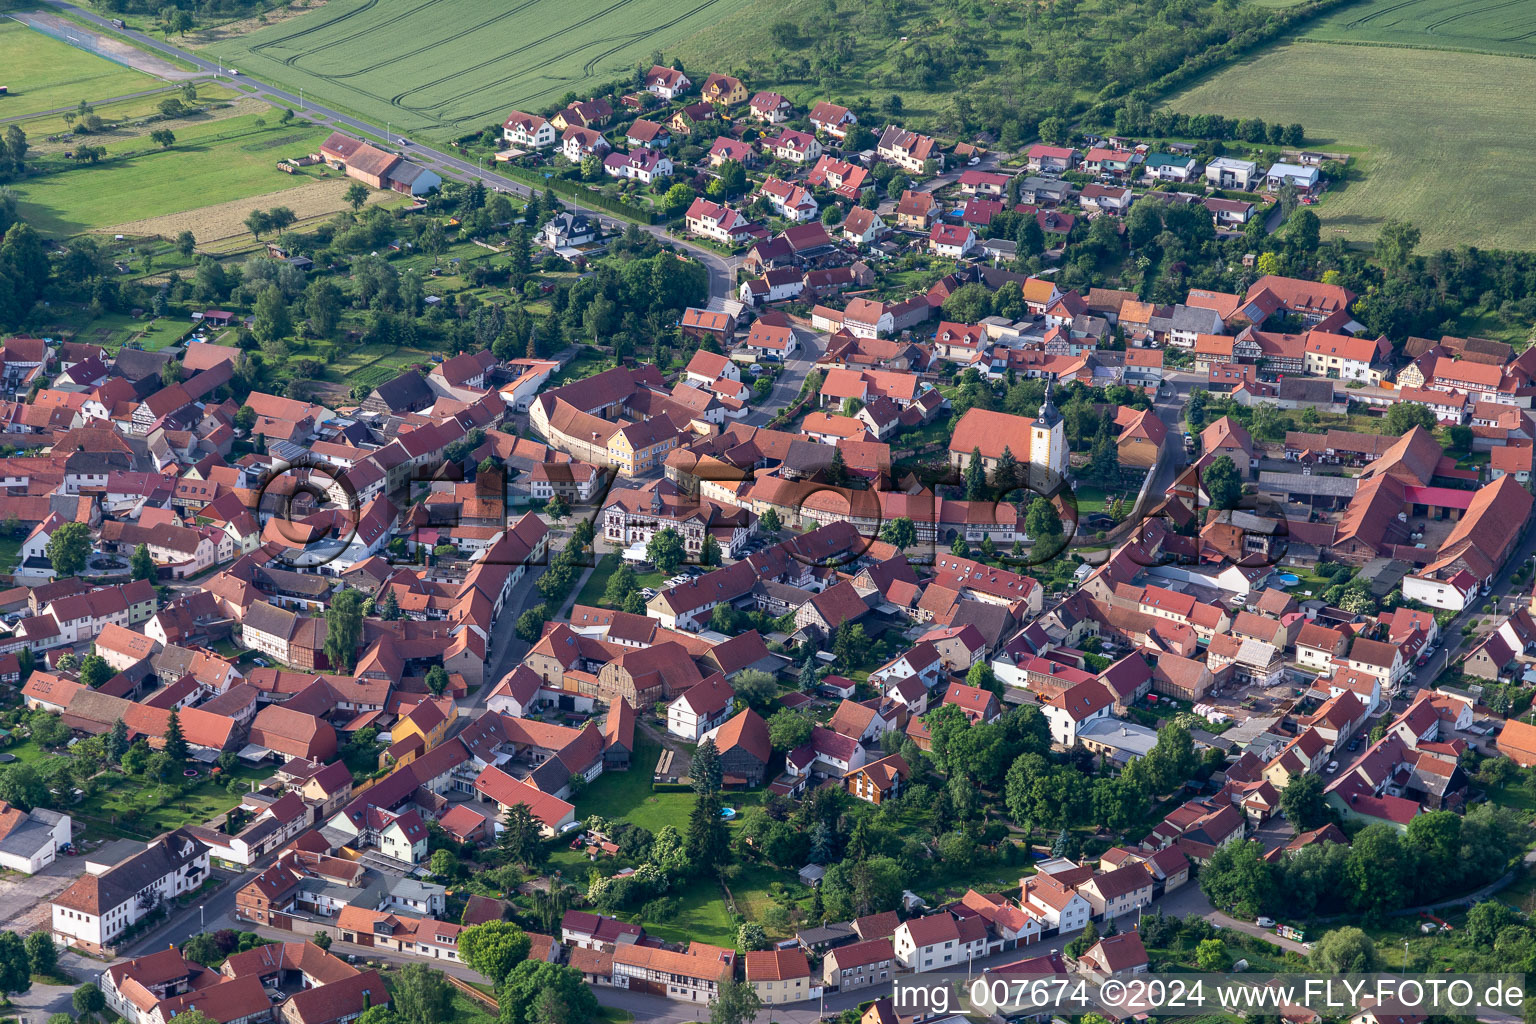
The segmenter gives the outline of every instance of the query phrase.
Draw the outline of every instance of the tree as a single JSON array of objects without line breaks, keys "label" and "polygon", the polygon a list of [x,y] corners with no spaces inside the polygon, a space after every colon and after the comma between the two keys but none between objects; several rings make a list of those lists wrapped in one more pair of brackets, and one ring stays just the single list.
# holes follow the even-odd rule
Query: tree
[{"label": "tree", "polygon": [[1312,831],[1331,819],[1323,795],[1324,784],[1320,775],[1306,774],[1292,780],[1281,793],[1281,807],[1286,817],[1297,832]]},{"label": "tree", "polygon": [[173,709],[169,715],[162,749],[175,771],[179,772],[184,769],[188,753],[188,749],[177,711]]},{"label": "tree", "polygon": [[1361,929],[1354,927],[1343,927],[1328,932],[1315,942],[1308,958],[1309,964],[1317,971],[1330,974],[1367,973],[1383,969],[1383,962],[1376,949],[1374,941]]},{"label": "tree", "polygon": [[762,925],[754,922],[747,922],[742,924],[738,930],[737,947],[742,952],[766,950],[769,946],[769,941],[765,930]]},{"label": "tree", "polygon": [[1391,825],[1378,824],[1367,827],[1355,836],[1345,868],[1345,896],[1354,908],[1372,918],[1378,917],[1393,907],[1402,905],[1413,889],[1413,851],[1406,847],[1400,834]]},{"label": "tree", "polygon": [[603,603],[615,608],[622,607],[627,598],[638,590],[638,582],[633,568],[626,562],[622,562],[609,578],[604,590]]},{"label": "tree", "polygon": [[966,675],[966,683],[970,686],[1000,694],[1001,686],[988,662],[982,660],[971,666]]},{"label": "tree", "polygon": [[1375,257],[1389,275],[1397,274],[1407,268],[1420,238],[1420,230],[1409,223],[1394,219],[1386,222],[1382,227],[1375,245]]},{"label": "tree", "polygon": [[50,933],[45,931],[37,931],[28,935],[25,940],[25,947],[32,975],[54,976],[58,966],[58,947]]},{"label": "tree", "polygon": [[702,797],[718,793],[722,784],[723,772],[717,746],[712,738],[706,738],[696,749],[690,768],[693,790]]},{"label": "tree", "polygon": [[759,519],[759,529],[766,534],[775,535],[782,529],[782,524],[777,512],[770,506]]},{"label": "tree", "polygon": [[254,319],[252,333],[258,343],[265,347],[283,339],[292,333],[292,322],[287,302],[276,285],[267,285],[258,295],[254,308]]},{"label": "tree", "polygon": [[723,558],[723,554],[720,544],[713,535],[706,535],[700,554],[700,563],[706,566],[717,566],[721,564]]},{"label": "tree", "polygon": [[1064,534],[1063,524],[1055,506],[1048,498],[1038,497],[1031,501],[1026,510],[1025,521],[1025,531],[1034,542],[1059,540]]},{"label": "tree", "polygon": [[120,717],[114,723],[107,736],[106,747],[106,753],[109,761],[115,764],[120,762],[124,753],[128,750],[129,746],[126,723]]},{"label": "tree", "polygon": [[359,210],[368,200],[370,192],[367,186],[360,182],[353,182],[346,190],[343,196],[345,202],[355,211]]},{"label": "tree", "polygon": [[883,524],[880,531],[880,540],[885,543],[890,544],[903,551],[915,544],[917,540],[915,525],[912,519],[905,517],[898,517]]},{"label": "tree", "polygon": [[324,646],[324,651],[333,669],[348,671],[355,665],[357,648],[362,636],[362,612],[363,596],[360,591],[349,587],[345,587],[333,596],[325,614],[327,630]]},{"label": "tree", "polygon": [[1390,435],[1402,436],[1415,426],[1421,427],[1428,431],[1433,431],[1439,425],[1436,416],[1427,406],[1409,402],[1397,402],[1390,407],[1385,417],[1386,432]]},{"label": "tree", "polygon": [[516,863],[528,869],[543,862],[545,852],[542,840],[540,822],[534,818],[525,804],[515,804],[504,815],[503,830],[498,837],[498,846]]},{"label": "tree", "polygon": [[761,1000],[752,984],[732,978],[721,982],[711,1009],[710,1024],[749,1024],[755,1020],[762,1006]]},{"label": "tree", "polygon": [[515,631],[518,638],[529,644],[535,643],[541,637],[544,623],[548,620],[548,608],[546,604],[540,603],[524,611],[519,617],[516,623]]},{"label": "tree", "polygon": [[190,257],[195,250],[196,240],[194,234],[189,230],[184,230],[177,235],[176,244],[178,250],[183,257]]},{"label": "tree", "polygon": [[963,471],[963,478],[966,498],[969,502],[985,499],[987,491],[986,468],[979,447],[974,447]]},{"label": "tree", "polygon": [[646,558],[661,571],[667,574],[674,572],[685,560],[686,555],[682,536],[674,528],[666,527],[653,533],[646,547]]},{"label": "tree", "polygon": [[81,661],[77,674],[79,681],[84,685],[91,688],[98,687],[113,677],[116,673],[101,655],[93,653],[86,655]]},{"label": "tree", "polygon": [[500,985],[517,965],[527,959],[530,943],[529,937],[521,927],[509,921],[490,921],[467,928],[458,936],[457,947],[462,961],[495,985]]},{"label": "tree", "polygon": [[[458,860],[451,851],[445,848],[441,848],[433,852],[429,860],[429,869],[431,873],[443,878],[451,878],[456,874]],[[462,933],[461,933],[460,948],[462,952]]]},{"label": "tree", "polygon": [[311,940],[315,945],[323,950],[327,950],[331,947],[332,940],[329,934],[323,931],[315,933]]},{"label": "tree", "polygon": [[1024,481],[1021,477],[1018,461],[1011,451],[1011,447],[1005,445],[1004,449],[998,459],[992,476],[999,494],[1005,494],[1015,489]]},{"label": "tree", "polygon": [[314,333],[322,337],[328,337],[334,333],[340,320],[343,307],[343,295],[340,289],[329,280],[320,279],[314,281],[306,288],[304,300],[304,312]]},{"label": "tree", "polygon": [[0,995],[7,993],[24,991],[30,987],[30,962],[23,939],[14,932],[0,930]]},{"label": "tree", "polygon": [[708,872],[725,864],[729,859],[729,837],[721,813],[722,805],[717,789],[699,796],[691,812],[685,842],[688,859],[693,868],[701,872]]},{"label": "tree", "polygon": [[253,210],[245,219],[243,223],[255,238],[260,239],[261,235],[271,230],[271,223],[269,215],[265,211]]},{"label": "tree", "polygon": [[810,718],[804,714],[789,708],[783,708],[768,719],[769,738],[774,749],[783,752],[794,750],[810,740],[813,728],[813,724]]},{"label": "tree", "polygon": [[441,696],[448,686],[450,681],[448,674],[442,665],[433,665],[426,674],[425,682],[429,690],[436,696]]},{"label": "tree", "polygon": [[1200,875],[1200,887],[1217,908],[1229,907],[1236,916],[1252,919],[1270,909],[1275,897],[1275,880],[1272,866],[1264,861],[1262,844],[1242,841],[1228,844],[1217,849]]},{"label": "tree", "polygon": [[181,950],[183,956],[187,959],[204,966],[213,966],[226,957],[226,951],[220,947],[218,940],[212,934],[204,932],[193,936],[183,943]]},{"label": "tree", "polygon": [[79,522],[67,522],[57,527],[46,544],[45,553],[58,578],[77,576],[84,567],[93,549],[90,528],[87,524]]},{"label": "tree", "polygon": [[558,524],[570,515],[570,506],[560,494],[556,493],[546,502],[545,511],[553,522]]},{"label": "tree", "polygon": [[1221,455],[1214,460],[1205,471],[1202,483],[1210,499],[1212,509],[1228,510],[1237,508],[1242,492],[1242,483],[1233,460],[1229,456]]},{"label": "tree", "polygon": [[175,141],[175,135],[170,129],[157,129],[150,133],[151,140],[165,149],[171,148]]},{"label": "tree", "polygon": [[580,971],[565,965],[529,960],[525,960],[513,967],[498,995],[501,1007],[500,1024],[581,1024],[600,1018],[601,1011],[591,987],[586,984]]},{"label": "tree", "polygon": [[1225,971],[1229,963],[1229,959],[1224,942],[1219,937],[1200,941],[1196,949],[1196,959],[1199,969],[1204,972],[1213,973]]},{"label": "tree", "polygon": [[443,974],[434,968],[422,963],[412,963],[401,969],[395,978],[392,1003],[394,1011],[404,1024],[436,1024],[453,1018],[453,991]]},{"label": "tree", "polygon": [[76,1013],[80,1015],[100,1013],[106,1006],[105,996],[95,983],[86,983],[77,987],[72,996],[72,1004]]},{"label": "tree", "polygon": [[141,543],[135,548],[130,560],[131,574],[133,580],[155,580],[157,575],[155,564],[146,543]]}]

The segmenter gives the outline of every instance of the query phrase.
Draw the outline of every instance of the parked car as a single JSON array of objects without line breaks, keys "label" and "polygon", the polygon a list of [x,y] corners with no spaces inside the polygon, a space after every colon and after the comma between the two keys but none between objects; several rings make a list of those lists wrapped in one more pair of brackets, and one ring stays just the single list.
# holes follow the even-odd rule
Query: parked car
[{"label": "parked car", "polygon": [[1276,925],[1276,921],[1272,918],[1267,916],[1259,916],[1255,922],[1259,927],[1268,928],[1274,927]]},{"label": "parked car", "polygon": [[1326,773],[1331,774],[1337,772],[1340,764],[1336,761],[1329,761],[1326,767]]}]

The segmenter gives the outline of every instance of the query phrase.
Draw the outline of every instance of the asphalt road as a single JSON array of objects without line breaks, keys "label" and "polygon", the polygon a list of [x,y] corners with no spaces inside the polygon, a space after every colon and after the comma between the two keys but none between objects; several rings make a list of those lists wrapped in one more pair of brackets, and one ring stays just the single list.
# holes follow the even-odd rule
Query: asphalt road
[{"label": "asphalt road", "polygon": [[[193,52],[133,30],[116,28],[105,18],[61,0],[47,0],[50,5],[132,41],[145,50],[186,61],[207,74],[221,78],[228,84],[254,87],[252,95],[279,106],[290,108],[307,120],[329,122],[339,128],[363,132],[393,142],[388,129],[316,103],[243,73],[236,77],[228,76],[219,62],[210,62]],[[486,169],[451,152],[412,142],[409,146],[396,147],[411,160],[428,165],[444,178],[468,182],[478,180],[490,188],[502,189],[514,195],[528,196],[531,188]],[[737,259],[727,259],[710,250],[669,236],[662,225],[640,226],[642,230],[681,249],[705,265],[709,274],[709,295],[715,302],[733,295]],[[622,231],[631,223],[582,206],[567,197],[561,201],[611,230]]]},{"label": "asphalt road", "polygon": [[768,400],[760,404],[746,418],[746,423],[761,427],[793,402],[798,395],[805,379],[825,350],[825,340],[822,335],[797,326],[794,330],[799,343],[796,356],[786,361]]}]

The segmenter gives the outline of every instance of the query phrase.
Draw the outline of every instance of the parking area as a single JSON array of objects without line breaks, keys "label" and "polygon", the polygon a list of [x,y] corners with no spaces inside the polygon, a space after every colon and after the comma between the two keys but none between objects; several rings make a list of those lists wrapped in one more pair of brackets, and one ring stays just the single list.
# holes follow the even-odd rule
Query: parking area
[{"label": "parking area", "polygon": [[85,858],[61,856],[37,874],[30,876],[9,873],[0,878],[0,919],[6,922],[6,928],[22,935],[51,925],[51,910],[48,903],[85,871]]}]

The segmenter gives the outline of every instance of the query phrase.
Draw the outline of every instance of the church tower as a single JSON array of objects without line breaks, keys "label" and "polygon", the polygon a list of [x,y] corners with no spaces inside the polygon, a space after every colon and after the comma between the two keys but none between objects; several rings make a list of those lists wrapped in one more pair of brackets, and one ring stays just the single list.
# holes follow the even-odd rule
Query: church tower
[{"label": "church tower", "polygon": [[1044,401],[1030,429],[1030,479],[1032,488],[1048,495],[1054,493],[1065,479],[1068,465],[1068,455],[1064,435],[1063,419],[1052,400],[1052,382],[1047,381]]}]

